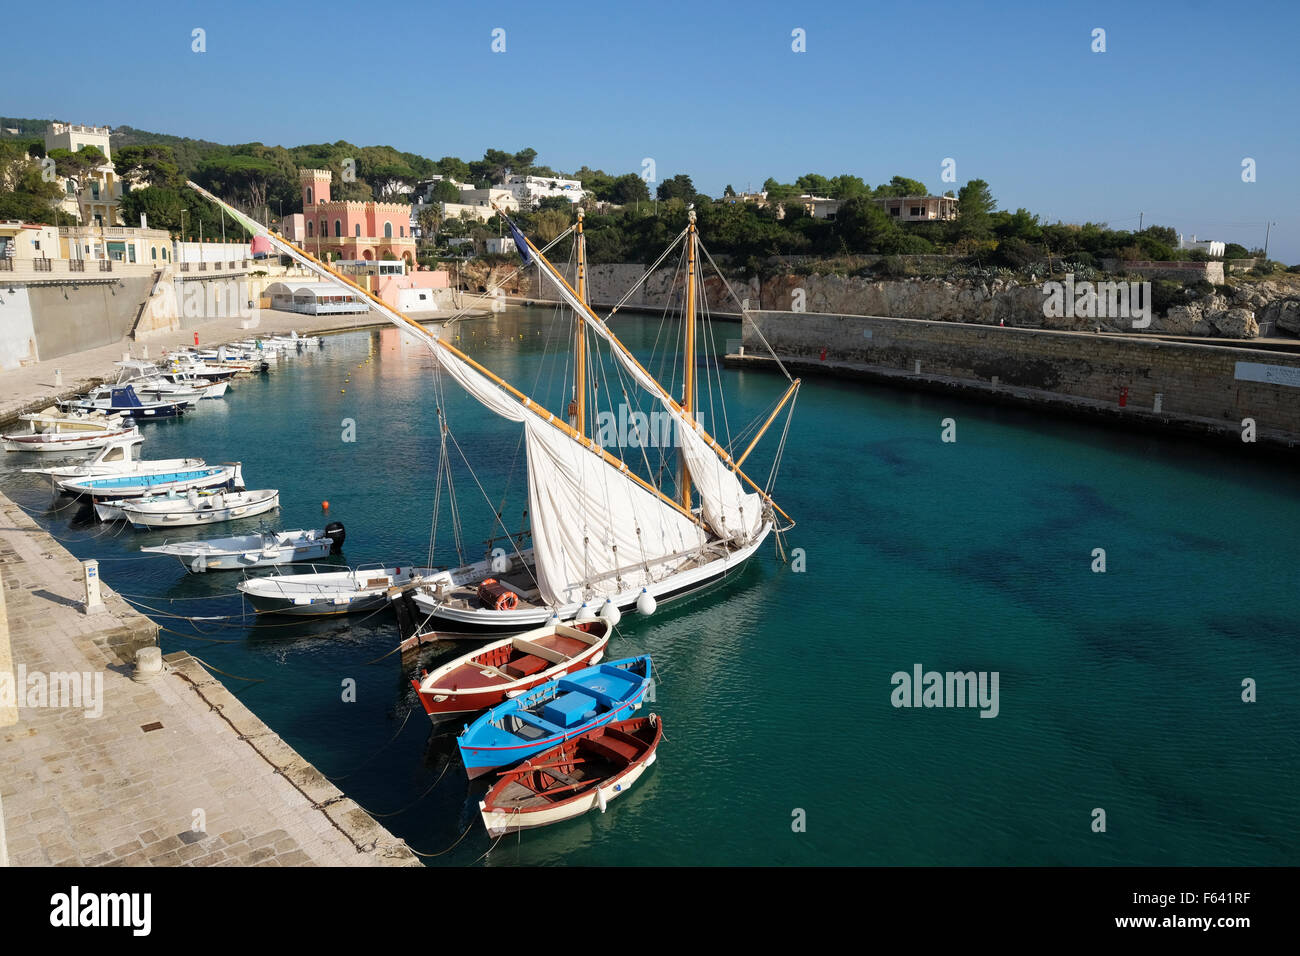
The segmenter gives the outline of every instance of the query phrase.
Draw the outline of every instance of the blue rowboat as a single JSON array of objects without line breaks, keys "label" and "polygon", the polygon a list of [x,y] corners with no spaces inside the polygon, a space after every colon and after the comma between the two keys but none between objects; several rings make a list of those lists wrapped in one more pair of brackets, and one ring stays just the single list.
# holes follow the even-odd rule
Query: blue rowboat
[{"label": "blue rowboat", "polygon": [[228,463],[218,466],[209,466],[152,474],[76,478],[58,482],[59,489],[72,495],[86,495],[96,498],[132,498],[223,486],[243,488],[242,467],[241,463]]},{"label": "blue rowboat", "polygon": [[501,767],[511,766],[527,758],[608,723],[626,719],[640,707],[651,679],[651,657],[644,655],[601,664],[541,685],[490,710],[462,732],[457,742],[469,778],[473,779]]}]

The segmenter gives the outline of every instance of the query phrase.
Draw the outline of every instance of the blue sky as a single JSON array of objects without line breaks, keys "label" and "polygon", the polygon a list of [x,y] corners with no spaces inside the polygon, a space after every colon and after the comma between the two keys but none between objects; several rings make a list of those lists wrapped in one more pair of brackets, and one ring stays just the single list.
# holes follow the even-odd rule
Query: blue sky
[{"label": "blue sky", "polygon": [[[933,192],[953,187],[939,179],[943,159],[955,159],[957,183],[985,178],[1001,208],[1025,207],[1048,218],[1136,227],[1139,218],[1200,236],[1262,246],[1265,222],[1273,221],[1270,256],[1300,263],[1300,65],[1294,49],[1300,4],[1183,0],[1177,3],[828,3],[492,4],[234,2],[174,3],[110,15],[101,4],[9,5],[10,35],[34,40],[10,49],[2,114],[148,129],[223,142],[386,144],[431,156],[480,157],[486,147],[538,149],[539,162],[567,171],[585,164],[614,173],[640,171],[644,157],[654,159],[659,180],[686,171],[707,194],[807,173],[854,173],[876,185],[897,173],[923,180]],[[95,24],[74,42],[53,28],[70,23]],[[191,52],[191,30],[205,29],[207,52]],[[1105,29],[1106,52],[1091,52],[1093,29]],[[1255,159],[1256,182],[1242,182],[1242,160]],[[493,29],[505,29],[505,53],[491,51]],[[806,53],[791,50],[794,29],[806,31]]]}]

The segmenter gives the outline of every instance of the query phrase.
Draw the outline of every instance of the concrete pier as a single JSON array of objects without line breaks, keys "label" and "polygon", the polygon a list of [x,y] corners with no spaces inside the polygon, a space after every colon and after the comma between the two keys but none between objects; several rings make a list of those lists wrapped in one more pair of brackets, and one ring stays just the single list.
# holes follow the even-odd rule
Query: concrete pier
[{"label": "concrete pier", "polygon": [[[101,584],[103,607],[86,614],[82,564],[9,499],[0,494],[0,680],[10,685],[0,689],[0,865],[29,866],[62,865],[370,866],[419,865],[417,857],[268,728],[195,659],[184,653],[167,655],[161,675],[140,683],[132,678],[134,651],[154,645],[158,627]],[[17,687],[11,674],[26,677]]]}]

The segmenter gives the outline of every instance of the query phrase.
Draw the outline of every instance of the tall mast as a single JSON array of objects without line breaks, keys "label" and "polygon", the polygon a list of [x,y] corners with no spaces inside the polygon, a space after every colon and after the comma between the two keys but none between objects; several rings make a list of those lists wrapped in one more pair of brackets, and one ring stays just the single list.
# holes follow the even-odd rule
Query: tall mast
[{"label": "tall mast", "polygon": [[[574,398],[571,404],[570,414],[573,419],[573,426],[579,435],[585,435],[586,389],[585,378],[586,351],[585,346],[585,320],[581,312],[575,312],[576,320],[576,341]],[[585,250],[585,238],[583,230],[584,211],[580,209],[577,211],[576,260],[576,295],[584,305],[587,301],[587,292]]]},{"label": "tall mast", "polygon": [[[687,276],[686,280],[684,382],[681,409],[688,422],[692,422],[695,403],[695,364],[696,270],[697,266],[696,247],[696,214],[692,207],[688,214],[689,220],[687,231]],[[679,485],[681,490],[680,503],[688,512],[691,507],[691,480],[684,453],[679,451]]]}]

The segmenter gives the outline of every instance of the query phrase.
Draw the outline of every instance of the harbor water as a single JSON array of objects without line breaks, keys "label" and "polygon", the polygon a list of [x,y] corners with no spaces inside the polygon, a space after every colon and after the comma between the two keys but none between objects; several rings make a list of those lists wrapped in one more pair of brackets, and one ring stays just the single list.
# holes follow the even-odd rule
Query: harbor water
[{"label": "harbor water", "polygon": [[[269,616],[254,621],[235,588],[238,572],[187,573],[174,559],[139,555],[138,547],[169,539],[346,524],[343,563],[425,564],[482,558],[486,538],[524,526],[525,458],[518,425],[496,419],[434,371],[431,355],[390,328],[333,336],[176,421],[143,424],[145,457],[242,461],[247,487],[280,489],[280,514],[193,532],[139,532],[101,524],[19,467],[50,464],[29,453],[3,456],[0,487],[79,557],[99,559],[103,580],[160,623],[162,649],[200,656],[262,720],[431,864],[1300,865],[1295,809],[1300,779],[1300,478],[1289,462],[1259,458],[1252,445],[1213,447],[943,397],[831,380],[803,382],[773,495],[798,524],[784,538],[785,562],[772,538],[744,570],[721,586],[663,606],[650,618],[626,614],[607,656],[654,655],[656,711],[666,732],[657,763],[606,811],[544,829],[489,841],[477,816],[485,781],[466,782],[451,727],[433,732],[394,649],[400,637],[391,611],[310,621]],[[457,325],[455,345],[526,392],[553,399],[564,391],[567,324],[548,309],[523,309]],[[894,674],[922,671],[996,674],[996,714],[991,706],[900,707]],[[765,413],[787,384],[779,373],[701,369],[701,386],[720,377],[729,417],[711,419],[720,438]],[[616,317],[615,329],[657,375],[665,335],[657,317]],[[438,510],[439,407],[446,411],[461,543],[444,484]],[[779,418],[744,469],[764,484],[785,421]],[[443,644],[426,650],[417,666],[430,667],[470,648]],[[218,807],[206,808],[209,829],[222,827]]]}]

